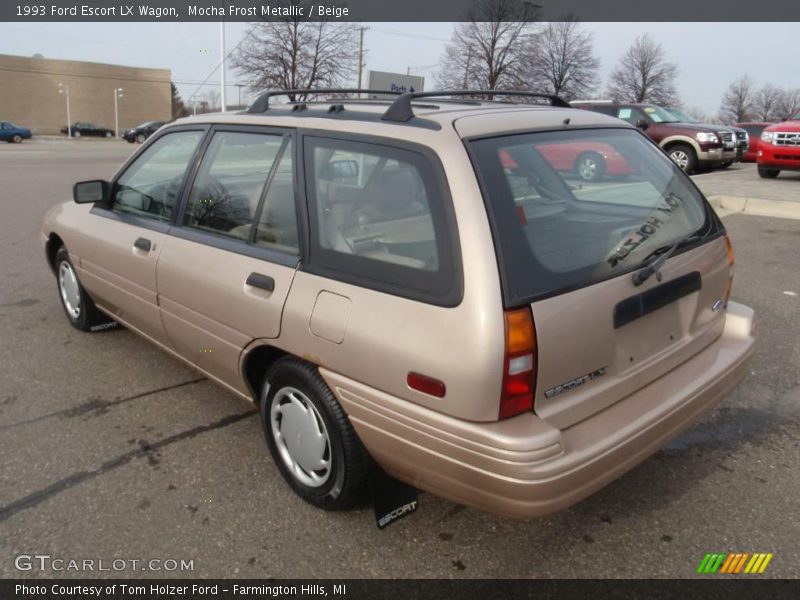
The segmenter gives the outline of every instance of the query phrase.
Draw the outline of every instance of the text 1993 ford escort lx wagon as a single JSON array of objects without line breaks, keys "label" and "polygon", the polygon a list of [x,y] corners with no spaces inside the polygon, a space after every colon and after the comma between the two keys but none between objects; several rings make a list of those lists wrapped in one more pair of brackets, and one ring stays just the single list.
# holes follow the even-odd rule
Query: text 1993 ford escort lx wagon
[{"label": "text 1993 ford escort lx wagon", "polygon": [[[476,100],[482,92],[405,93],[389,100],[344,99],[341,92],[301,91],[287,104],[270,103],[277,93],[264,94],[246,113],[194,116],[163,127],[137,151],[112,180],[76,183],[73,201],[53,207],[44,220],[42,238],[68,320],[83,331],[116,320],[236,394],[259,403],[267,445],[283,477],[301,497],[327,510],[351,507],[363,494],[370,460],[404,483],[476,508],[521,519],[568,507],[632,468],[709,411],[743,377],[754,342],[752,309],[730,301],[734,256],[724,226],[689,178],[640,131],[614,118],[572,108],[558,97],[505,91],[525,104]],[[596,164],[615,163],[589,182],[579,174],[587,156]]]}]

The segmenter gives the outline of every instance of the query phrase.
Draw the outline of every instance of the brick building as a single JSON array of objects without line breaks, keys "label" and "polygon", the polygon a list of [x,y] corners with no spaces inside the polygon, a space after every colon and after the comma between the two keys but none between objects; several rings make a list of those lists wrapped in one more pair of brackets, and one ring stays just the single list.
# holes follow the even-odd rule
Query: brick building
[{"label": "brick building", "polygon": [[6,55],[0,54],[0,120],[7,120],[32,129],[35,134],[57,134],[67,121],[65,96],[59,93],[59,83],[69,86],[71,120],[97,123],[111,129],[115,128],[114,88],[123,88],[123,97],[118,100],[120,129],[129,128],[148,120],[171,120],[171,70],[140,68],[98,63]]}]

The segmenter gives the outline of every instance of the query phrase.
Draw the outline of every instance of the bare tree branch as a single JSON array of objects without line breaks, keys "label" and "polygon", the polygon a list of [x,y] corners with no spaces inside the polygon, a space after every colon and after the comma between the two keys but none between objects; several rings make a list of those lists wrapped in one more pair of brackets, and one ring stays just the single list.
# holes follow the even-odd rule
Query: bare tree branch
[{"label": "bare tree branch", "polygon": [[516,88],[523,84],[524,79],[522,75],[524,51],[533,27],[531,20],[533,15],[529,4],[511,0],[479,0],[468,12],[465,21],[456,26],[450,42],[446,47],[440,69],[436,75],[437,85],[443,89],[473,89],[506,90]]},{"label": "bare tree branch", "polygon": [[[253,92],[262,92],[269,89],[305,89],[317,87],[348,87],[355,73],[357,64],[357,36],[355,24],[326,21],[312,22],[299,18],[290,17],[282,20],[262,22],[251,24],[246,40],[231,58],[233,68],[239,69]],[[290,0],[280,0],[272,4],[290,6]],[[308,96],[303,94],[298,97],[291,96],[290,100],[304,100]],[[310,4],[309,0],[305,0],[302,4]]]},{"label": "bare tree branch", "polygon": [[754,102],[754,115],[756,119],[763,121],[771,121],[779,119],[778,112],[778,106],[784,92],[778,87],[768,83],[763,86],[755,93]]},{"label": "bare tree branch", "polygon": [[594,53],[592,33],[580,30],[579,24],[574,20],[557,22],[549,22],[538,32],[532,36],[526,49],[522,75],[530,88],[559,95],[568,100],[589,97],[599,85],[598,72],[600,62]]},{"label": "bare tree branch", "polygon": [[723,123],[730,124],[752,120],[755,115],[755,100],[752,81],[749,76],[743,75],[731,83],[728,88],[723,97],[719,113],[719,118]]},{"label": "bare tree branch", "polygon": [[653,41],[648,35],[644,34],[636,39],[634,43],[623,55],[610,77],[608,92],[612,99],[619,101],[638,102],[647,102],[668,106],[677,106],[681,104],[675,85],[678,70],[676,65],[666,60],[665,53],[661,45]]}]

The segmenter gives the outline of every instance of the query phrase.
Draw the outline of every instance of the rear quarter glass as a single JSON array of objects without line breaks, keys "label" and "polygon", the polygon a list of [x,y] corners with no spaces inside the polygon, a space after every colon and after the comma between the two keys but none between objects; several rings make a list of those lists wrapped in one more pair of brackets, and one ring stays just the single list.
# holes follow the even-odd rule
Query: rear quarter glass
[{"label": "rear quarter glass", "polygon": [[[656,249],[688,236],[710,237],[723,230],[700,193],[687,177],[656,147],[638,132],[626,129],[587,129],[579,130],[514,134],[469,141],[468,145],[486,202],[501,270],[506,305],[513,306],[591,284],[626,273],[637,267]],[[594,165],[595,171],[584,171],[587,160]]]}]

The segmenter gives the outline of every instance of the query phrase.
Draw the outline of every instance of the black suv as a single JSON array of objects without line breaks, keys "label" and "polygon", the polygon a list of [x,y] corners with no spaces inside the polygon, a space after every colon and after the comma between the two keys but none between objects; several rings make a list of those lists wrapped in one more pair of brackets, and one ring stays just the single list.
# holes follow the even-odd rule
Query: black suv
[{"label": "black suv", "polygon": [[165,124],[165,122],[159,121],[150,121],[141,124],[134,128],[124,130],[121,137],[130,143],[135,142],[141,144],[157,130]]}]

